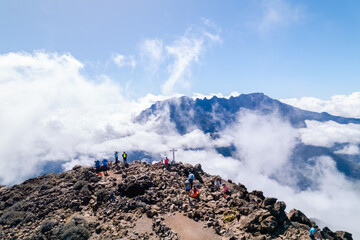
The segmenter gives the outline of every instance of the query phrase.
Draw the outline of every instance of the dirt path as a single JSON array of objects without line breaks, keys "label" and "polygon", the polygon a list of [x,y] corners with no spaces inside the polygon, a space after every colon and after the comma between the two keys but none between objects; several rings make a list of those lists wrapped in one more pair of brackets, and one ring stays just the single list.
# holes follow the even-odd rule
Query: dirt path
[{"label": "dirt path", "polygon": [[181,214],[177,213],[177,214],[170,216],[166,216],[165,218],[165,222],[166,226],[167,226],[176,232],[177,232],[181,240],[220,240],[221,238],[215,233],[213,229],[205,228],[203,228],[203,223],[201,222],[196,222]]}]

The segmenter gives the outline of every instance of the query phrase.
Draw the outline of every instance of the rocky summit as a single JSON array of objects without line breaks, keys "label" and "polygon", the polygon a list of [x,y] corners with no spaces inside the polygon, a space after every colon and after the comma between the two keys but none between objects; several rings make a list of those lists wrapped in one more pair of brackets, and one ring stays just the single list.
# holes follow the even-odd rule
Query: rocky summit
[{"label": "rocky summit", "polygon": [[[227,185],[231,192],[231,197],[211,187],[215,179],[220,177],[207,174],[199,164],[194,166],[180,163],[172,164],[167,167],[163,165],[154,165],[138,161],[134,161],[127,166],[121,165],[117,166],[110,162],[108,171],[99,173],[92,167],[75,166],[72,170],[58,174],[49,174],[28,180],[21,184],[10,187],[0,186],[0,239],[170,239],[256,239],[260,240],[275,239],[309,239],[308,233],[313,222],[300,211],[293,209],[287,213],[285,203],[272,197],[265,197],[261,191],[248,191],[244,185],[227,180],[221,179],[221,183]],[[183,187],[190,171],[195,175],[194,183],[199,188],[200,198],[189,198]],[[326,226],[321,232],[323,239],[337,240],[342,239],[352,239],[352,234],[343,231],[333,232]]]}]

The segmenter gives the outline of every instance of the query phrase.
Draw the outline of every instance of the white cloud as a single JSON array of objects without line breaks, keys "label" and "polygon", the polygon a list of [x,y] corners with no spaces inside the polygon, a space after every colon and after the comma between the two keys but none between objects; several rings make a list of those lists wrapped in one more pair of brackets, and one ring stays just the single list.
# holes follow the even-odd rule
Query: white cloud
[{"label": "white cloud", "polygon": [[142,63],[146,71],[152,73],[150,74],[154,74],[158,72],[161,65],[165,62],[167,57],[164,48],[163,44],[164,45],[162,40],[158,39],[147,39],[140,43],[140,55]]},{"label": "white cloud", "polygon": [[157,62],[163,60],[163,41],[158,39],[147,39],[143,41],[140,46],[142,56],[143,55],[144,55],[152,60]]},{"label": "white cloud", "polygon": [[216,34],[213,34],[205,31],[203,32],[204,36],[206,36],[210,40],[214,42],[222,43],[222,40],[220,36]]},{"label": "white cloud", "polygon": [[263,174],[269,176],[281,168],[288,160],[293,148],[296,143],[297,131],[291,127],[289,123],[284,122],[277,116],[265,116],[251,112],[242,111],[238,119],[238,123],[233,126],[231,126],[222,134],[227,137],[230,144],[234,144],[237,149],[238,158],[242,160],[244,165],[254,173]]},{"label": "white cloud", "polygon": [[360,154],[360,151],[358,146],[351,144],[346,146],[342,149],[337,151],[335,151],[335,153],[340,154],[356,155]]},{"label": "white cloud", "polygon": [[123,55],[119,54],[116,54],[113,58],[114,63],[118,66],[121,67],[127,66],[131,66],[133,69],[136,65],[136,62],[133,56],[129,56],[127,57]]},{"label": "white cloud", "polygon": [[299,99],[295,98],[287,99],[282,99],[281,101],[290,105],[306,110],[318,112],[326,112],[330,114],[335,115],[346,117],[360,118],[360,92],[355,92],[349,95],[337,95],[333,96],[330,100],[324,100],[312,97],[303,97]]},{"label": "white cloud", "polygon": [[172,93],[176,84],[180,84],[181,87],[187,88],[189,85],[188,80],[187,82],[184,75],[189,74],[189,68],[193,62],[198,62],[199,56],[202,50],[203,46],[203,39],[193,39],[182,37],[176,41],[173,45],[164,47],[169,55],[174,57],[174,61],[173,64],[169,65],[168,68],[170,76],[166,81],[162,87],[162,90],[164,94]]},{"label": "white cloud", "polygon": [[[69,54],[65,55],[50,54],[41,52],[37,52],[33,54],[23,53],[13,53],[0,55],[0,110],[2,114],[0,121],[0,127],[3,131],[0,137],[0,160],[2,165],[8,169],[0,173],[0,177],[3,183],[8,184],[21,181],[28,177],[41,171],[38,167],[43,162],[51,160],[67,160],[74,159],[80,152],[87,151],[91,154],[98,150],[90,150],[89,146],[98,142],[100,137],[107,134],[111,137],[121,135],[121,131],[114,131],[111,126],[118,124],[118,120],[130,115],[131,104],[123,104],[126,102],[121,95],[121,88],[110,80],[105,78],[98,84],[85,78],[80,72],[83,65]],[[125,126],[123,132],[127,131]]]},{"label": "white cloud", "polygon": [[260,18],[257,21],[255,25],[257,31],[262,34],[265,34],[271,31],[281,28],[286,28],[294,23],[298,22],[303,16],[303,9],[299,6],[292,5],[291,3],[283,0],[275,0],[269,1],[263,0],[261,3],[261,9],[262,9]]},{"label": "white cloud", "polygon": [[185,35],[181,37],[176,40],[171,44],[164,47],[168,55],[173,58],[173,62],[167,66],[169,72],[169,76],[163,85],[162,88],[163,93],[166,94],[172,93],[176,87],[189,88],[190,84],[189,80],[191,76],[190,73],[191,66],[199,61],[200,55],[205,51],[209,44],[216,43],[221,43],[221,37],[217,33],[213,34],[206,31],[201,31],[200,34],[197,32],[192,32],[192,29],[189,29]]},{"label": "white cloud", "polygon": [[336,143],[347,143],[360,144],[360,126],[357,124],[345,124],[347,125],[337,123],[332,121],[325,122],[311,121],[306,121],[306,128],[299,129],[299,134],[300,132],[302,142],[309,145],[328,147],[332,146]]},{"label": "white cloud", "polygon": [[167,70],[166,76],[159,74],[166,78],[161,88],[163,94],[168,95],[190,87],[191,71],[192,66],[199,62],[199,58],[207,49],[212,43],[221,43],[222,40],[219,34],[220,30],[214,23],[207,19],[202,19],[205,27],[191,28],[187,29],[184,35],[176,37],[174,41],[166,43],[164,40],[156,38],[154,39],[146,39],[139,44],[140,56],[145,69],[152,74],[155,75],[163,69]]}]

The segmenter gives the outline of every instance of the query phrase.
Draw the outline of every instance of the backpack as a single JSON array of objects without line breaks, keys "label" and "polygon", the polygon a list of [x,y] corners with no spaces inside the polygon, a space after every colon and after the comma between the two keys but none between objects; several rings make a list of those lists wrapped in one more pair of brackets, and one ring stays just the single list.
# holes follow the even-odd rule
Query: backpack
[{"label": "backpack", "polygon": [[97,160],[95,162],[95,167],[100,167],[100,162],[101,161]]}]

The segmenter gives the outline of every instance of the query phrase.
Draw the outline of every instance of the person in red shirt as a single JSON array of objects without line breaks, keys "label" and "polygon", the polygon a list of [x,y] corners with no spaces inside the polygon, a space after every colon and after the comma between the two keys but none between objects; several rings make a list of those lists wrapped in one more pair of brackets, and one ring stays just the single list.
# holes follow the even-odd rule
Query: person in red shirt
[{"label": "person in red shirt", "polygon": [[198,201],[200,200],[199,196],[199,192],[198,188],[194,185],[192,191],[194,193],[190,196]]},{"label": "person in red shirt", "polygon": [[166,156],[164,160],[165,168],[168,169],[169,163],[168,165],[169,161],[169,160]]},{"label": "person in red shirt", "polygon": [[226,184],[221,185],[223,186],[223,190],[222,190],[225,197],[227,200],[229,198],[231,194],[229,189]]}]

